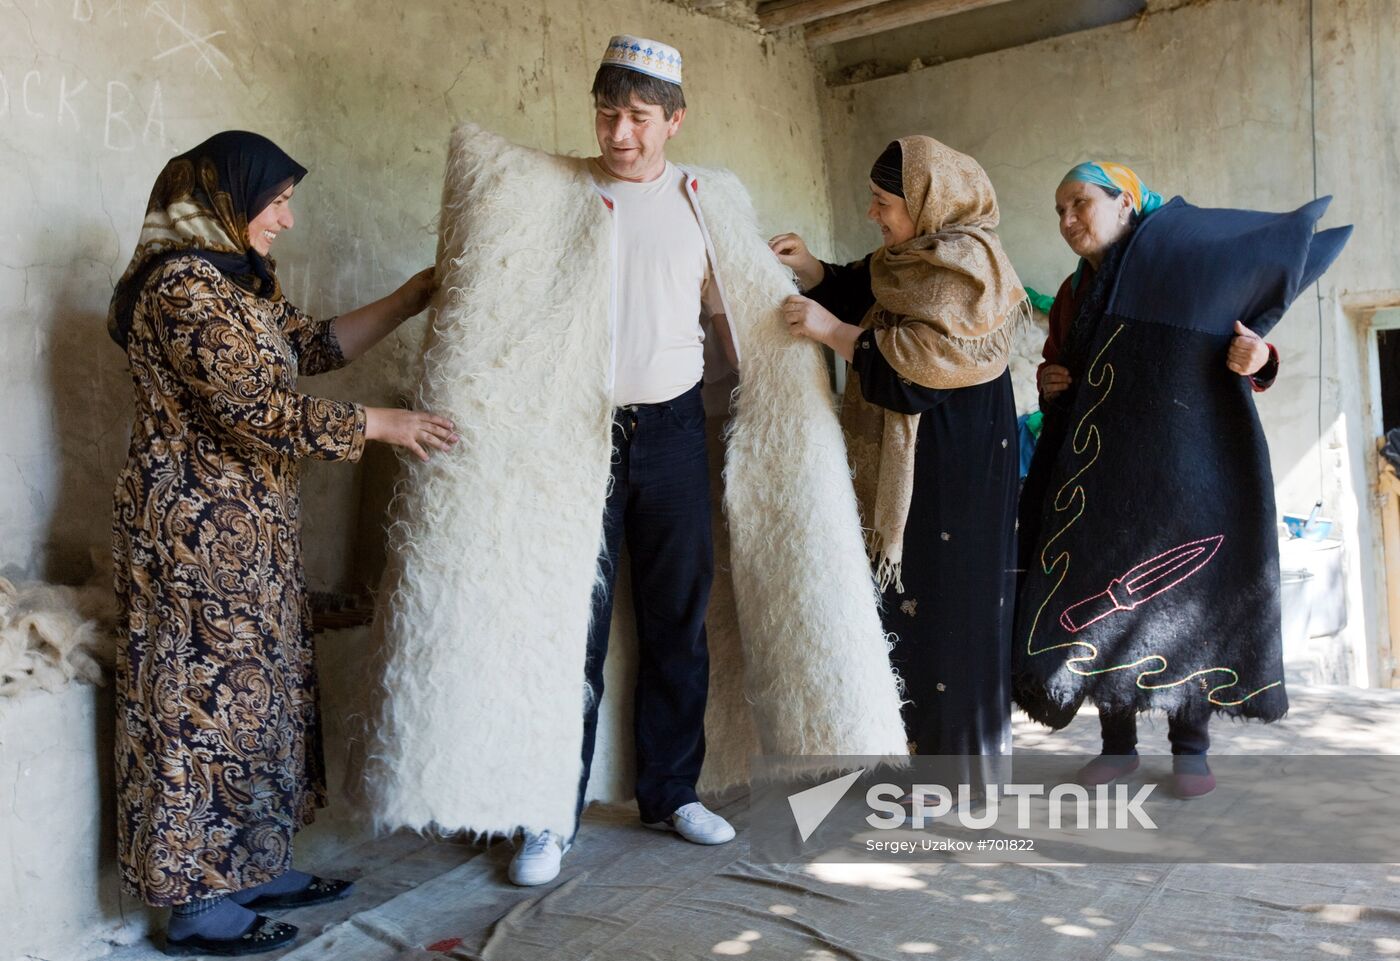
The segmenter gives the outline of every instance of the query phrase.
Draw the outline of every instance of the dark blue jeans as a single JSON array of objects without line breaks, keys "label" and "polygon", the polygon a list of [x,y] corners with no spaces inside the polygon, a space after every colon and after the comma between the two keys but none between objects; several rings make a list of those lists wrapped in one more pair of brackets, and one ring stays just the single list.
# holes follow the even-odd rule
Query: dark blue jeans
[{"label": "dark blue jeans", "polygon": [[634,711],[637,800],[642,821],[660,822],[680,806],[698,799],[695,790],[705,751],[703,724],[708,690],[709,662],[704,621],[714,570],[704,409],[699,385],[668,402],[619,408],[614,411],[611,486],[604,514],[604,554],[599,585],[595,589],[585,677],[592,693],[586,705],[577,813],[581,816],[594,748],[613,604],[613,582],[623,540],[628,549],[638,645]]}]

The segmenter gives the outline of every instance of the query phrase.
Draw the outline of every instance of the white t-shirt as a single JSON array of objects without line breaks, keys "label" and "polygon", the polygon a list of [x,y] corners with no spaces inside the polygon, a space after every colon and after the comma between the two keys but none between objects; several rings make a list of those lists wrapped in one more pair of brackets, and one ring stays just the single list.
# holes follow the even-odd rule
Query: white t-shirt
[{"label": "white t-shirt", "polygon": [[596,162],[592,165],[599,183],[613,202],[617,234],[617,316],[614,336],[615,368],[613,401],[616,406],[663,402],[681,395],[702,379],[705,361],[703,318],[723,312],[708,262],[704,239],[686,190],[683,171],[668,162],[661,176],[644,184],[615,180]]}]

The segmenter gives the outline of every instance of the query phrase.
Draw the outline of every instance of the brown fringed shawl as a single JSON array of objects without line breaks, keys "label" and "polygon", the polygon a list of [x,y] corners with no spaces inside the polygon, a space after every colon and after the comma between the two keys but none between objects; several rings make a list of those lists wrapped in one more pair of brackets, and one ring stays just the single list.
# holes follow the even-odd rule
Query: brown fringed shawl
[{"label": "brown fringed shawl", "polygon": [[[949,389],[983,384],[1000,376],[1007,368],[1017,316],[1026,312],[1025,293],[994,231],[1000,217],[990,178],[975,160],[924,135],[902,138],[904,198],[918,234],[906,242],[877,250],[870,262],[871,284],[876,300],[861,325],[875,330],[878,349],[902,378],[928,388]],[[902,593],[900,574],[904,531],[911,502],[919,415],[905,415],[866,403],[853,379],[847,382],[841,419],[854,469],[854,481],[881,589],[893,582]]]}]

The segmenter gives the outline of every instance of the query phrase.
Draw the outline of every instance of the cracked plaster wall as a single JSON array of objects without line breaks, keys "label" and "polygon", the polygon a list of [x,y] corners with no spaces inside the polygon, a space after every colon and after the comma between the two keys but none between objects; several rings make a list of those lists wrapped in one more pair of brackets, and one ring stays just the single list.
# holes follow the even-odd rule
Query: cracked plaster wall
[{"label": "cracked plaster wall", "polygon": [[[666,38],[685,55],[689,115],[669,154],[679,161],[732,168],[751,188],[764,230],[795,229],[826,239],[830,229],[816,72],[797,35],[774,38],[658,0],[485,0],[469,3],[281,3],[253,0],[0,0],[0,572],[63,581],[85,578],[90,550],[108,550],[111,488],[125,456],[131,403],[124,358],[104,333],[107,300],[132,251],[151,184],[165,160],[223,128],[246,128],[269,134],[312,171],[295,199],[296,228],[277,243],[280,276],[291,299],[317,316],[331,315],[381,295],[432,259],[445,149],[452,123],[469,118],[527,145],[563,153],[596,153],[588,88],[607,37],[619,31]],[[110,691],[76,686],[0,702],[0,954],[88,959],[145,932],[151,919],[116,883],[110,776]],[[308,463],[303,489],[308,574],[312,589],[352,590],[373,582],[392,457],[373,447],[361,466]],[[421,318],[344,372],[302,381],[307,392],[388,405],[406,388]],[[344,720],[362,705],[365,631],[319,637],[328,759],[335,770],[347,748]],[[333,807],[297,841],[307,864],[356,842],[364,824],[347,811],[338,773],[332,773]],[[620,708],[611,704],[602,737],[611,737]],[[612,658],[609,687],[626,668],[625,658]]]},{"label": "cracked plaster wall", "polygon": [[[1052,196],[1062,172],[1085,158],[1126,161],[1167,198],[1179,193],[1198,205],[1285,210],[1313,197],[1315,151],[1318,193],[1336,195],[1323,227],[1354,222],[1357,234],[1321,283],[1321,331],[1318,298],[1310,291],[1301,296],[1271,336],[1284,358],[1280,382],[1257,401],[1271,449],[1280,510],[1308,510],[1319,495],[1345,540],[1349,621],[1344,638],[1354,680],[1385,684],[1390,674],[1383,574],[1371,504],[1375,458],[1352,306],[1364,302],[1391,303],[1400,299],[1400,5],[1391,0],[1160,0],[1146,18],[828,91],[825,103],[836,256],[854,259],[879,243],[865,216],[869,164],[889,140],[911,133],[928,133],[979,159],[999,191],[1004,242],[1024,282],[1051,295],[1076,262],[1058,234]],[[1035,407],[1034,372],[1044,328],[1020,339],[1015,388],[1021,410]]]},{"label": "cracked plaster wall", "polygon": [[[0,0],[0,410],[0,569],[67,582],[85,576],[91,548],[107,549],[111,486],[125,456],[131,402],[124,360],[103,330],[110,291],[131,253],[150,187],[164,160],[222,128],[246,128],[269,134],[312,171],[294,204],[298,223],[274,251],[288,296],[315,315],[333,314],[380,296],[432,259],[446,141],[455,120],[469,118],[522,143],[561,153],[596,153],[587,89],[608,36],[617,31],[665,37],[685,54],[690,114],[670,153],[676,160],[733,168],[752,190],[764,228],[830,233],[815,73],[797,35],[774,38],[658,0],[492,0],[467,4],[290,4],[256,0]],[[382,455],[363,468],[309,463],[304,488],[308,574],[313,589],[356,589],[374,578],[361,556],[377,554],[377,515],[393,460]],[[346,372],[303,381],[303,390],[375,404],[391,404],[407,382],[421,317]]]}]

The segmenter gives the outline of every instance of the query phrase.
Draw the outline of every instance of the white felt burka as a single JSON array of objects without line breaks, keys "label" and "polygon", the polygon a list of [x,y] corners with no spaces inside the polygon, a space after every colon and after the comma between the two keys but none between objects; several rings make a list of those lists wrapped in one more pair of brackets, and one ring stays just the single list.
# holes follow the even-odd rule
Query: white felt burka
[{"label": "white felt burka", "polygon": [[[372,728],[365,786],[379,826],[507,834],[520,827],[571,834],[580,769],[585,655],[610,467],[613,215],[583,161],[521,148],[468,123],[454,133],[447,168],[439,237],[438,292],[430,310],[417,403],[454,419],[463,440],[456,450],[407,467],[393,506],[389,566],[376,620],[382,666],[382,707]],[[717,588],[710,612],[711,692],[703,788],[723,788],[746,780],[748,755],[903,755],[906,743],[841,435],[820,349],[788,335],[777,308],[795,287],[762,240],[745,188],[728,172],[689,170],[741,359],[741,382],[726,437],[724,505],[731,553],[716,564],[732,576],[733,594]]]}]

